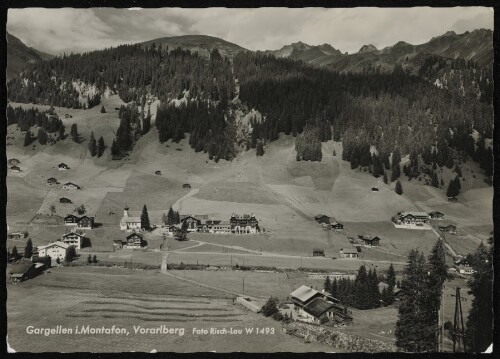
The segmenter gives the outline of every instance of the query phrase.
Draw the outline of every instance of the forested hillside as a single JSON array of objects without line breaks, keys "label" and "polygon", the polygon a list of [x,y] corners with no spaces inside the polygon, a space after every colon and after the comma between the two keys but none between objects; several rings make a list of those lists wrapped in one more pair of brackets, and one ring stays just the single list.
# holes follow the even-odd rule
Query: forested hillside
[{"label": "forested hillside", "polygon": [[[452,167],[468,156],[481,163],[487,174],[491,174],[492,153],[489,144],[493,122],[491,74],[473,62],[462,60],[445,60],[439,56],[426,56],[417,75],[396,64],[392,71],[386,72],[375,69],[352,73],[312,67],[303,62],[260,53],[238,52],[232,60],[213,49],[208,58],[181,48],[172,50],[153,43],[122,46],[88,53],[67,55],[40,63],[7,84],[9,101],[34,103],[76,108],[96,106],[106,93],[118,93],[122,100],[130,105],[120,111],[121,123],[112,153],[118,157],[133,149],[133,142],[148,130],[153,119],[146,112],[146,95],[160,100],[155,120],[160,142],[181,140],[185,133],[190,133],[190,145],[196,151],[204,151],[210,158],[231,160],[236,155],[234,107],[239,105],[259,111],[263,116],[262,120],[251,119],[251,132],[247,147],[254,147],[277,139],[280,132],[297,136],[297,160],[321,161],[321,141],[343,141],[343,160],[351,161],[351,168],[366,167],[376,176],[383,175],[385,170],[399,164],[399,158],[410,155],[413,167],[404,174],[417,175],[419,155],[428,164]],[[393,170],[392,179],[399,177],[399,170]]]}]

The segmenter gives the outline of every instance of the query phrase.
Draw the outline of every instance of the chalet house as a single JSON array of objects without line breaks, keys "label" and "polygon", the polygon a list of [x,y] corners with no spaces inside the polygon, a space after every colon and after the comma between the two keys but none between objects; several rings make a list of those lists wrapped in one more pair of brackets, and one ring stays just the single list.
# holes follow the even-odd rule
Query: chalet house
[{"label": "chalet house", "polygon": [[208,220],[206,223],[207,228],[209,233],[222,234],[226,234],[231,233],[231,225],[230,221],[212,220]]},{"label": "chalet house", "polygon": [[444,218],[444,214],[441,212],[437,211],[433,211],[428,214],[428,215],[430,219],[439,220],[445,219]]},{"label": "chalet house", "polygon": [[458,273],[467,275],[471,275],[475,273],[475,271],[472,267],[468,266],[460,265],[455,265],[454,267]]},{"label": "chalet house", "polygon": [[470,265],[469,261],[468,261],[466,256],[462,256],[453,262],[457,267],[458,265],[465,266],[470,266]]},{"label": "chalet house", "polygon": [[71,204],[72,202],[69,198],[63,197],[59,199],[60,203],[67,204]]},{"label": "chalet house", "polygon": [[81,187],[71,182],[69,182],[65,183],[62,187],[62,189],[71,190],[77,190],[81,189]]},{"label": "chalet house", "polygon": [[65,225],[69,225],[76,226],[78,222],[79,218],[76,216],[72,214],[68,214],[64,219]]},{"label": "chalet house", "polygon": [[429,224],[429,215],[425,212],[399,212],[396,217],[391,218],[396,228],[401,228],[422,229],[429,229],[433,228]]},{"label": "chalet house", "polygon": [[378,192],[379,191],[378,187],[372,187],[371,190],[373,192]]},{"label": "chalet house", "polygon": [[331,224],[331,229],[337,231],[343,231],[344,227],[344,225],[340,223],[336,222],[335,222]]},{"label": "chalet house", "polygon": [[260,231],[257,220],[253,214],[247,215],[249,214],[244,214],[240,215],[233,213],[230,218],[231,230],[232,233],[242,234],[245,233],[256,233]]},{"label": "chalet house", "polygon": [[340,257],[341,258],[358,258],[358,251],[354,248],[349,248],[345,249],[343,248],[339,251]]},{"label": "chalet house", "polygon": [[324,250],[320,249],[314,249],[312,253],[313,253],[313,256],[320,256],[324,257],[325,255]]},{"label": "chalet house", "polygon": [[8,165],[11,166],[17,166],[21,163],[18,159],[14,158],[12,158],[8,160]]},{"label": "chalet house", "polygon": [[18,232],[12,232],[8,234],[8,239],[21,239],[25,237],[24,233]]},{"label": "chalet house", "polygon": [[11,166],[10,169],[12,172],[21,172],[20,166],[19,168],[17,165],[13,165],[15,166]]},{"label": "chalet house", "polygon": [[77,252],[81,249],[85,236],[82,234],[75,232],[70,232],[65,234],[64,234],[61,239],[61,243],[62,242],[68,245],[73,245],[75,248]]},{"label": "chalet house", "polygon": [[194,232],[201,231],[199,232],[208,231],[207,225],[208,217],[207,215],[181,215],[180,217],[180,221],[183,226],[186,224],[187,226],[187,231],[190,232]]},{"label": "chalet house", "polygon": [[186,183],[181,186],[185,189],[187,189],[191,188],[191,185],[187,183]]},{"label": "chalet house", "polygon": [[363,235],[358,235],[358,237],[362,242],[363,240],[364,245],[371,246],[378,246],[380,241],[380,239],[378,236],[374,236],[370,234],[365,234]]},{"label": "chalet house", "polygon": [[44,246],[38,246],[38,255],[42,257],[47,256],[51,257],[52,261],[52,264],[59,258],[60,261],[63,261],[65,259],[67,251],[70,246],[70,245],[60,241],[56,241]]},{"label": "chalet house", "polygon": [[129,208],[125,206],[124,210],[124,214],[120,222],[120,229],[123,230],[139,230],[142,228],[141,223],[141,218],[139,217],[130,217],[128,212]]},{"label": "chalet house", "polygon": [[21,282],[34,277],[38,274],[42,272],[45,267],[44,263],[34,263],[27,259],[24,259],[19,261],[12,264],[9,270],[10,280],[14,283]]},{"label": "chalet house", "polygon": [[93,229],[94,227],[94,217],[85,216],[81,216],[77,221],[77,227],[84,229]]},{"label": "chalet house", "polygon": [[61,163],[58,165],[58,169],[62,171],[63,170],[67,170],[71,168],[66,164],[64,163]]},{"label": "chalet house", "polygon": [[335,317],[340,316],[344,319],[353,319],[348,316],[343,314],[343,309],[339,304],[338,300],[324,293],[321,293],[314,289],[307,286],[302,285],[291,293],[290,296],[294,305],[297,320],[299,321],[319,324],[325,322],[332,321]]},{"label": "chalet house", "polygon": [[115,240],[113,241],[113,245],[115,249],[143,249],[147,247],[147,241],[143,239],[143,236],[138,233],[134,232],[130,234],[124,239],[122,240]]},{"label": "chalet house", "polygon": [[156,170],[158,171],[155,171],[156,176],[157,175],[161,175],[162,174],[160,170]]},{"label": "chalet house", "polygon": [[326,215],[322,214],[319,214],[314,217],[316,222],[321,224],[325,223],[326,224],[330,224],[330,217]]},{"label": "chalet house", "polygon": [[51,186],[52,185],[58,184],[59,183],[56,178],[52,177],[51,177],[47,179],[47,185]]},{"label": "chalet house", "polygon": [[438,229],[442,232],[446,233],[455,234],[457,233],[457,227],[454,225],[450,225],[452,224],[445,226],[439,226]]}]

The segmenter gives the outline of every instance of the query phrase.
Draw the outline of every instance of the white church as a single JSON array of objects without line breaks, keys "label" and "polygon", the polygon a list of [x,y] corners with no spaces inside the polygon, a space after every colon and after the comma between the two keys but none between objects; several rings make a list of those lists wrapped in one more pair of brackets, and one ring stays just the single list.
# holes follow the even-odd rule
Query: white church
[{"label": "white church", "polygon": [[120,222],[120,229],[123,230],[140,230],[141,228],[141,218],[139,217],[130,217],[128,212],[129,208],[125,206],[124,210],[124,214],[123,217]]}]

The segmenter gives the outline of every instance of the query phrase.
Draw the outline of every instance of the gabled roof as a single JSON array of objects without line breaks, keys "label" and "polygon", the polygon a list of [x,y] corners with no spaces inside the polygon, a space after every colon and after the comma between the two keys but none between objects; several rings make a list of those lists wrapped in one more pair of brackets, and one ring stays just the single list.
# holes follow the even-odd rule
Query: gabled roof
[{"label": "gabled roof", "polygon": [[51,177],[47,179],[47,182],[50,182],[57,181],[57,179],[53,177]]},{"label": "gabled roof", "polygon": [[314,217],[316,220],[326,217],[327,218],[331,218],[328,216],[323,214],[319,214]]},{"label": "gabled roof", "polygon": [[429,215],[425,212],[401,212],[400,215],[400,217],[412,216],[417,218],[419,217],[423,217],[427,218],[428,216]]},{"label": "gabled roof", "polygon": [[134,232],[132,233],[127,236],[126,235],[126,239],[128,239],[132,237],[133,236],[137,236],[141,238],[142,240],[143,236],[140,233]]},{"label": "gabled roof", "polygon": [[85,235],[75,232],[69,232],[67,233],[62,236],[63,238],[75,235],[81,238],[85,237],[83,236]]},{"label": "gabled roof", "polygon": [[9,270],[9,274],[21,274],[21,275],[27,272],[34,265],[31,261],[27,260],[21,260],[12,264]]},{"label": "gabled roof", "polygon": [[358,253],[357,249],[353,248],[345,248],[347,249],[342,248],[340,251],[341,253],[348,254],[356,254]]},{"label": "gabled roof", "polygon": [[318,318],[322,315],[327,312],[333,308],[337,308],[334,304],[327,302],[325,299],[321,298],[315,298],[309,303],[303,307],[304,310],[315,317]]},{"label": "gabled roof", "polygon": [[64,186],[74,186],[79,188],[80,187],[76,184],[71,182],[68,182],[63,185]]},{"label": "gabled roof", "polygon": [[75,218],[79,219],[78,218],[77,216],[72,214],[69,214],[65,216],[64,219]]},{"label": "gabled roof", "polygon": [[302,285],[291,293],[291,297],[294,297],[298,299],[303,302],[305,302],[311,298],[319,293],[318,291],[310,287],[303,285]]},{"label": "gabled roof", "polygon": [[46,245],[40,246],[38,246],[38,250],[52,247],[56,246],[61,247],[65,249],[69,248],[70,245],[67,244],[61,241],[55,241],[57,242],[53,242]]},{"label": "gabled roof", "polygon": [[130,223],[139,223],[141,222],[141,218],[139,217],[134,217],[124,216],[121,221],[121,222]]},{"label": "gabled roof", "polygon": [[61,163],[57,166],[60,167],[68,167],[68,165],[64,163]]}]

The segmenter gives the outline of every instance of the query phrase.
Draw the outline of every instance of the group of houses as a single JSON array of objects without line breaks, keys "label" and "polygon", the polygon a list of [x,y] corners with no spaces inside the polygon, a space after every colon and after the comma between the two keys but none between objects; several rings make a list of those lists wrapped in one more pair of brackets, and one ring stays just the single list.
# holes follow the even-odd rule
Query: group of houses
[{"label": "group of houses", "polygon": [[425,212],[409,212],[399,212],[396,216],[392,217],[392,221],[396,228],[419,229],[432,229],[432,226],[430,224],[430,220],[444,220],[444,214],[438,211],[433,211],[429,213]]},{"label": "group of houses", "polygon": [[[208,215],[194,215],[188,214],[180,216],[180,225],[170,225],[165,228],[166,233],[172,233],[177,229],[183,227],[189,232],[198,232],[220,234],[254,234],[260,232],[258,221],[254,214],[239,214],[233,213],[227,222],[219,219],[210,219]],[[125,207],[123,216],[120,222],[120,229],[127,231],[140,231],[142,227],[141,217],[137,216],[129,216],[129,207]]]},{"label": "group of houses", "polygon": [[325,291],[320,292],[308,286],[302,285],[291,293],[290,296],[293,303],[292,314],[292,319],[299,321],[317,324],[322,324],[330,322],[348,322],[352,321],[352,317],[347,312],[346,308],[340,304],[339,300],[324,292]]},{"label": "group of houses", "polygon": [[121,249],[146,249],[148,245],[147,241],[144,239],[142,234],[136,232],[132,232],[132,233],[128,235],[123,239],[119,239],[113,240],[113,248],[114,250]]},{"label": "group of houses", "polygon": [[[81,186],[71,182],[66,182],[60,187],[61,189],[70,190],[80,190],[81,188]],[[48,186],[52,186],[60,184],[56,178],[52,177],[49,177],[46,182]]]},{"label": "group of houses", "polygon": [[228,221],[225,221],[217,219],[211,219],[206,215],[181,215],[180,220],[181,226],[187,228],[187,232],[201,232],[219,234],[254,234],[260,232],[258,221],[254,214],[239,214],[233,213]]},{"label": "group of houses", "polygon": [[323,214],[319,214],[314,217],[314,218],[316,222],[322,225],[324,229],[328,230],[343,231],[344,227],[345,226],[341,223],[337,222],[335,219]]},{"label": "group of houses", "polygon": [[64,216],[64,222],[66,226],[75,226],[82,229],[93,229],[95,226],[95,219],[96,218],[85,215],[81,216],[77,216],[72,214],[68,214],[65,218]]},{"label": "group of houses", "polygon": [[461,257],[454,261],[454,263],[453,270],[460,274],[470,275],[474,274],[475,271],[465,256],[461,256]]}]

